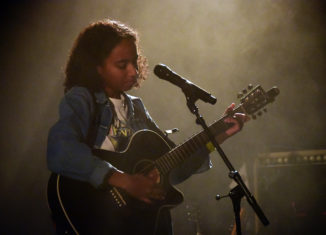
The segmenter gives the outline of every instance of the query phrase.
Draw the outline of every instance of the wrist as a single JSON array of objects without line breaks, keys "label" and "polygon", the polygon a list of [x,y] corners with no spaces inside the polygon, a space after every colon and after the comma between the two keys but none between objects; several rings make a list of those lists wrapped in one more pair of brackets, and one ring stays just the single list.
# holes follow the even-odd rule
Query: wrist
[{"label": "wrist", "polygon": [[108,179],[108,184],[112,186],[118,187],[124,189],[126,189],[128,187],[129,181],[129,175],[121,171],[115,170],[112,174]]}]

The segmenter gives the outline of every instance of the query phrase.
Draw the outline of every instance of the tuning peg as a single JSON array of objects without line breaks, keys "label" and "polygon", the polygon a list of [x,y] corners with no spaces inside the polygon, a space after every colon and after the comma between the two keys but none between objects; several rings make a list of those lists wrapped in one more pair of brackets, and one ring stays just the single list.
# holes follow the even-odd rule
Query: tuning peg
[{"label": "tuning peg", "polygon": [[249,90],[253,89],[253,85],[251,84],[249,84],[248,87]]},{"label": "tuning peg", "polygon": [[247,92],[247,89],[243,89],[242,92],[244,94],[248,93]]},{"label": "tuning peg", "polygon": [[256,115],[253,114],[252,117],[254,120],[257,118]]},{"label": "tuning peg", "polygon": [[243,97],[243,93],[241,92],[240,91],[237,95],[238,100],[239,99]]}]

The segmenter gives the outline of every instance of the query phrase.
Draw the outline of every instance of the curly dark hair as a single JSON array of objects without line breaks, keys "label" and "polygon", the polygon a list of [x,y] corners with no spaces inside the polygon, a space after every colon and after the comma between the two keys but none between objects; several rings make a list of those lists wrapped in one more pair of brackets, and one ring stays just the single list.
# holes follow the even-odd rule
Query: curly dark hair
[{"label": "curly dark hair", "polygon": [[118,21],[106,19],[91,24],[84,29],[79,35],[75,41],[71,51],[69,57],[65,70],[65,79],[64,86],[66,92],[74,86],[81,86],[86,87],[93,91],[97,91],[102,89],[102,80],[97,71],[96,67],[101,64],[104,60],[111,52],[115,46],[125,39],[129,39],[134,41],[136,45],[138,53],[138,59],[137,63],[138,67],[138,77],[136,86],[140,85],[141,81],[146,79],[148,66],[146,58],[141,53],[139,46],[139,40],[137,32],[130,27]]}]

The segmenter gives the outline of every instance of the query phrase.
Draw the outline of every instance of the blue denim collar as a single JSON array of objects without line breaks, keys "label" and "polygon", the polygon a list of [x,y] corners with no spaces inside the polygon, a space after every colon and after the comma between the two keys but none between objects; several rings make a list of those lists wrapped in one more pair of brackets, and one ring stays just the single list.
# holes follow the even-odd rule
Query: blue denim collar
[{"label": "blue denim collar", "polygon": [[94,93],[96,99],[96,103],[104,104],[107,103],[107,97],[104,91],[98,91]]},{"label": "blue denim collar", "polygon": [[[96,99],[96,103],[103,104],[104,104],[110,107],[110,102],[108,102],[108,98],[105,92],[102,90],[103,91],[98,91],[94,93]],[[125,93],[123,93],[124,96],[126,100],[126,102],[128,106],[128,117],[133,117],[134,115],[134,108],[132,102],[132,96],[129,95]]]}]

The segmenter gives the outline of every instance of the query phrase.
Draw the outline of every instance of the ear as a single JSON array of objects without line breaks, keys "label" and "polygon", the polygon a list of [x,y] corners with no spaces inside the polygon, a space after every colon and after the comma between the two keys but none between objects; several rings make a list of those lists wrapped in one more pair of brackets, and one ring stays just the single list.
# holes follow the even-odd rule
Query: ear
[{"label": "ear", "polygon": [[101,65],[97,65],[96,68],[97,71],[100,76],[102,76],[103,72],[103,69]]}]

